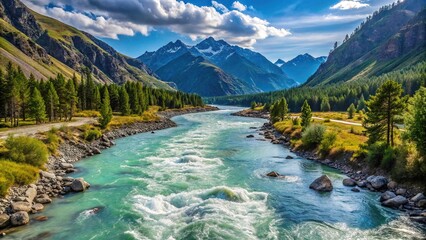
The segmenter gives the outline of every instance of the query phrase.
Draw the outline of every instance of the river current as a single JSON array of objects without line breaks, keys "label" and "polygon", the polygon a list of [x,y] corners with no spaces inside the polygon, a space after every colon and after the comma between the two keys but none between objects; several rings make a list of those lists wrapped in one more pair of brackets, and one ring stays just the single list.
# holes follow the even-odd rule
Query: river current
[{"label": "river current", "polygon": [[[61,199],[57,199],[40,214],[49,217],[45,222],[32,221],[30,225],[11,235],[5,239],[204,239],[385,239],[426,239],[426,229],[411,222],[399,212],[379,206],[379,194],[363,190],[357,193],[342,185],[344,175],[333,169],[297,156],[281,145],[274,145],[263,139],[253,127],[261,127],[265,120],[230,116],[240,108],[222,107],[221,111],[183,115],[173,118],[178,127],[152,133],[144,133],[116,140],[117,145],[97,155],[80,161],[76,165],[79,171],[71,177],[84,177],[92,186],[87,192],[68,195]],[[327,174],[333,180],[334,190],[330,193],[319,193],[309,189],[309,183],[323,174]],[[264,177],[269,171],[276,171],[287,177],[280,179]],[[256,138],[245,138],[252,133]],[[289,155],[295,159],[285,159]]]}]

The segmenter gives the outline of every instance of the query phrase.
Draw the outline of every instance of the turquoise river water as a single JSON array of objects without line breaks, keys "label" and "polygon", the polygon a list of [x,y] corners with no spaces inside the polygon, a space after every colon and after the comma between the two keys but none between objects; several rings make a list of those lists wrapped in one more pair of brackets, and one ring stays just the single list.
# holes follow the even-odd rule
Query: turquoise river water
[{"label": "turquoise river water", "polygon": [[[45,222],[34,222],[17,233],[9,235],[5,239],[184,239],[384,239],[422,239],[426,237],[425,229],[412,223],[398,212],[380,206],[377,194],[363,190],[357,194],[341,184],[344,175],[335,170],[296,156],[283,146],[257,140],[262,138],[252,127],[260,127],[266,120],[229,116],[240,108],[224,107],[221,111],[183,115],[173,118],[179,127],[159,131],[154,134],[146,133],[117,140],[117,145],[97,155],[78,162],[75,166],[80,170],[71,177],[84,177],[92,186],[87,192],[67,195],[62,199],[57,199],[40,214],[50,218]],[[326,174],[332,179],[335,189],[330,193],[319,193],[309,189],[309,184],[322,174]],[[282,180],[264,177],[265,173],[273,170],[288,176]],[[100,209],[96,214],[89,210],[96,207]],[[245,138],[249,134],[253,134],[256,138]],[[289,154],[295,159],[284,159]]]}]

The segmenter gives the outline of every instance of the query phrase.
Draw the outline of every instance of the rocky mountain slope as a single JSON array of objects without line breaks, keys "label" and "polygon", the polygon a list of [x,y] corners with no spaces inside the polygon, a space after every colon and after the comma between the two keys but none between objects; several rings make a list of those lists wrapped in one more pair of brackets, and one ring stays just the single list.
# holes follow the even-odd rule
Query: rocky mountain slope
[{"label": "rocky mountain slope", "polygon": [[[243,90],[243,93],[252,93],[277,90],[291,87],[297,85],[297,82],[287,77],[280,68],[272,63],[259,53],[246,49],[241,48],[237,46],[233,46],[222,40],[216,40],[210,37],[194,46],[188,46],[178,40],[170,43],[153,52],[146,52],[141,56],[137,58],[145,63],[151,68],[160,76],[159,69],[168,64],[168,68],[173,72],[173,68],[169,63],[185,54],[189,54],[195,57],[201,57],[210,64],[221,70],[224,74],[231,75],[226,79],[234,79],[233,86]],[[191,72],[186,70],[187,77],[187,81],[194,81],[190,76],[195,75]],[[191,67],[192,71],[196,72],[199,70]],[[216,71],[211,73],[218,73]]]},{"label": "rocky mountain slope", "polygon": [[141,61],[127,57],[115,51],[112,47],[90,35],[49,17],[43,16],[29,9],[18,0],[1,0],[0,5],[0,66],[4,66],[10,61],[14,64],[20,66],[27,75],[31,73],[40,78],[48,78],[60,73],[68,77],[78,73],[87,68],[91,70],[96,80],[100,82],[107,82],[122,83],[126,81],[143,81],[146,85],[172,89],[167,84],[155,78],[151,71]]},{"label": "rocky mountain slope", "polygon": [[406,0],[394,6],[387,6],[376,12],[370,17],[356,30],[352,36],[330,54],[327,60],[318,70],[313,76],[308,79],[306,85],[310,86],[321,85],[345,81],[355,80],[364,77],[376,76],[412,65],[418,62],[426,60],[426,33],[425,12],[426,0]]},{"label": "rocky mountain slope", "polygon": [[313,74],[314,74],[321,64],[325,62],[327,58],[323,56],[316,58],[306,53],[307,54],[299,55],[287,62],[282,61],[284,60],[279,59],[275,64],[280,67],[285,74],[296,81],[300,84],[302,84]]}]

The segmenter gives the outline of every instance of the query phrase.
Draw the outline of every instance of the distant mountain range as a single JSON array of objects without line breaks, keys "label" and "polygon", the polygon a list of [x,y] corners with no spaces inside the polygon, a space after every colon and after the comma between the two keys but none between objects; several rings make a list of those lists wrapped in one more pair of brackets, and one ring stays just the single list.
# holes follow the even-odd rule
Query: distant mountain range
[{"label": "distant mountain range", "polygon": [[404,68],[426,60],[426,0],[406,0],[400,3],[383,7],[377,11],[356,29],[353,34],[342,44],[330,53],[325,63],[321,65],[316,73],[308,79],[306,85],[311,86],[322,85],[354,80],[366,77],[377,76],[392,71]]},{"label": "distant mountain range", "polygon": [[[277,66],[272,63],[259,53],[228,44],[227,42],[209,37],[198,44],[194,46],[189,46],[178,40],[170,43],[153,52],[146,52],[137,58],[146,64],[163,80],[176,83],[179,89],[184,91],[198,93],[204,96],[214,96],[242,94],[262,92],[278,90],[296,86],[298,83],[289,77]],[[209,91],[205,91],[209,86],[214,86]],[[200,73],[204,73],[201,75],[196,75]]]},{"label": "distant mountain range", "polygon": [[295,80],[300,84],[305,83],[308,78],[316,72],[320,65],[326,61],[327,57],[323,56],[316,58],[307,53],[306,54],[300,55],[287,62],[283,61],[284,60],[278,59],[274,64],[281,68],[284,73],[290,78]]},{"label": "distant mountain range", "polygon": [[91,70],[96,81],[107,83],[122,83],[126,81],[141,81],[146,85],[168,89],[172,89],[168,84],[157,79],[149,68],[139,60],[122,55],[105,43],[87,33],[78,30],[57,20],[41,15],[29,9],[18,0],[0,0],[0,69],[4,70],[8,62],[20,67],[26,75],[32,74],[38,79],[45,79],[53,77],[60,73],[70,78],[75,72],[78,78],[82,70],[87,68]]}]

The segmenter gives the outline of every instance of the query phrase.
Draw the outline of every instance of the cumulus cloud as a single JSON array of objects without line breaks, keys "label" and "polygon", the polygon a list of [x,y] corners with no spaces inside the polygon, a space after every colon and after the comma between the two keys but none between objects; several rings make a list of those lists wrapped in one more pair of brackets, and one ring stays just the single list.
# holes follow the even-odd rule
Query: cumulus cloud
[{"label": "cumulus cloud", "polygon": [[[273,27],[265,20],[245,14],[237,10],[227,11],[219,10],[213,6],[200,6],[176,0],[130,0],[126,1],[110,0],[24,0],[30,8],[41,13],[60,20],[66,23],[88,32],[96,36],[116,38],[120,35],[134,35],[137,31],[146,35],[155,28],[165,28],[177,33],[187,35],[194,40],[211,36],[229,41],[231,43],[250,48],[256,41],[270,37],[283,37],[291,34],[287,29]],[[72,6],[73,11],[68,11],[69,6]]]},{"label": "cumulus cloud", "polygon": [[242,12],[246,10],[247,8],[247,6],[243,4],[238,1],[234,1],[232,5],[232,8],[236,9]]},{"label": "cumulus cloud", "polygon": [[220,11],[224,13],[229,12],[229,9],[227,7],[220,3],[216,1],[212,1],[212,3],[213,7]]},{"label": "cumulus cloud", "polygon": [[353,9],[357,9],[367,7],[369,6],[369,4],[361,2],[360,0],[343,0],[338,3],[330,7],[330,9],[346,10]]}]

